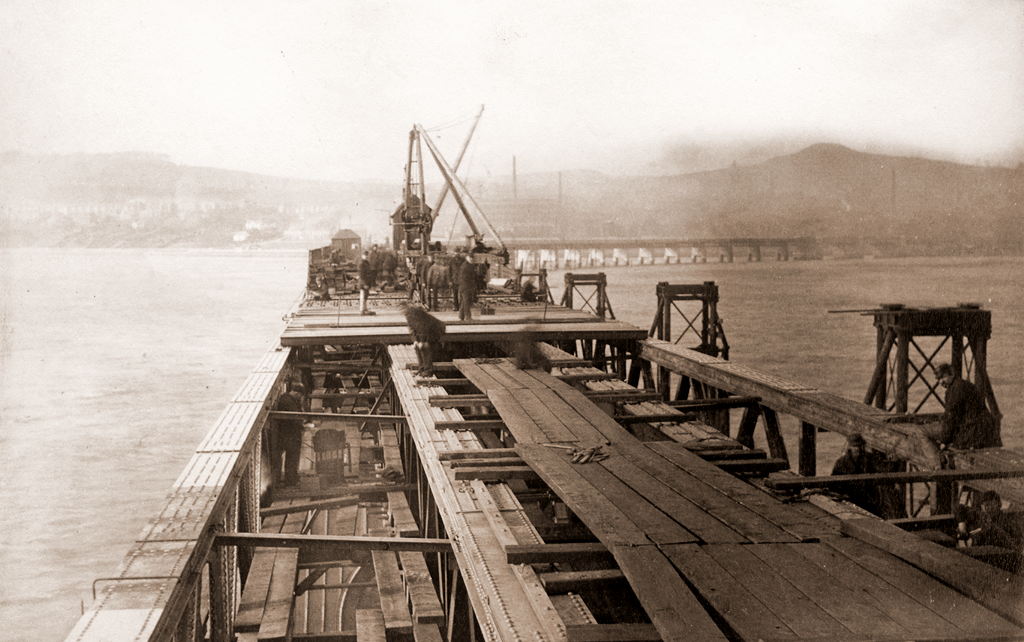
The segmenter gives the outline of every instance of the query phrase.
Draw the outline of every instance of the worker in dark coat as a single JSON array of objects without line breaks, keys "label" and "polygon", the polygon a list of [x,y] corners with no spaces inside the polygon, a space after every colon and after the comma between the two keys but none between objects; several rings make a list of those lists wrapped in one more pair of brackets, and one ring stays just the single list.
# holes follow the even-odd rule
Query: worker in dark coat
[{"label": "worker in dark coat", "polygon": [[364,252],[358,266],[358,282],[360,301],[360,310],[361,314],[368,314],[369,312],[367,305],[368,294],[372,284],[373,277],[371,265],[369,259],[368,253]]},{"label": "worker in dark coat", "polygon": [[445,333],[445,326],[444,322],[436,318],[421,306],[413,304],[406,304],[403,308],[403,313],[414,341],[413,345],[418,363],[417,375],[423,377],[433,376],[433,360],[435,347],[439,344]]},{"label": "worker in dark coat", "polygon": [[471,306],[475,302],[477,293],[477,271],[470,254],[466,254],[458,267],[456,277],[459,299],[459,320],[471,320]]},{"label": "worker in dark coat", "polygon": [[[831,475],[843,475],[866,474],[878,472],[876,457],[866,451],[866,443],[862,435],[858,433],[851,433],[847,439],[845,453],[835,462]],[[846,497],[849,501],[874,514],[881,515],[881,504],[877,486],[865,483],[850,482],[834,488],[835,492]]]},{"label": "worker in dark coat", "polygon": [[1002,445],[997,422],[988,409],[982,394],[975,385],[960,378],[952,366],[948,364],[940,364],[935,370],[936,377],[946,390],[945,399],[945,411],[942,417],[942,432],[940,438],[940,447],[968,450],[978,448],[998,447]]},{"label": "worker in dark coat", "polygon": [[958,504],[954,507],[954,516],[958,525],[957,534],[959,539],[970,540],[973,545],[999,546],[1019,552],[1024,542],[1024,531],[1019,519],[1002,511],[1002,499],[995,491],[988,490],[980,494],[977,506]]},{"label": "worker in dark coat", "polygon": [[[278,478],[281,468],[281,456],[285,456],[283,486],[296,486],[299,481],[299,461],[301,450],[303,431],[303,421],[301,416],[293,417],[275,417],[274,421],[275,429],[274,440],[275,446],[272,458],[274,469],[274,477]],[[289,412],[305,412],[304,403],[305,387],[300,383],[296,382],[291,384],[291,389],[279,397],[274,410]]]}]

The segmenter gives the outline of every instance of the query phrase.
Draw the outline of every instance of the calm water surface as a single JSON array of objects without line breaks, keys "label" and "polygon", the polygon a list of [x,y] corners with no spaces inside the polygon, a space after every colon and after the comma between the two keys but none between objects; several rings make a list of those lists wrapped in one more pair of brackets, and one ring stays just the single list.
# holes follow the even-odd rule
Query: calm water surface
[{"label": "calm water surface", "polygon": [[[0,257],[2,336],[0,347],[0,529],[0,640],[63,640],[90,599],[92,580],[113,574],[132,541],[156,511],[194,449],[261,355],[278,342],[283,315],[296,298],[305,280],[305,252],[230,252],[167,250],[15,250]],[[874,364],[875,332],[869,316],[827,313],[831,310],[872,308],[883,302],[935,307],[977,301],[993,312],[993,336],[989,344],[990,373],[1003,414],[1006,445],[1024,448],[1021,363],[1024,359],[1024,259],[967,260],[939,259],[744,263],[607,268],[610,298],[617,318],[649,329],[655,306],[654,284],[717,281],[721,291],[720,311],[735,362],[855,399],[862,399]],[[827,468],[839,447],[824,437],[818,466]],[[787,441],[795,448],[795,422],[788,423]],[[561,293],[561,271],[550,279]]]}]

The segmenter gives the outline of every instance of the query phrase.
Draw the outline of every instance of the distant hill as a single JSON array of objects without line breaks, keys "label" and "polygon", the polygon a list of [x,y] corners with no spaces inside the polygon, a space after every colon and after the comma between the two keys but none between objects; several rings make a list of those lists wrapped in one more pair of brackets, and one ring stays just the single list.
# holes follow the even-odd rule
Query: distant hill
[{"label": "distant hill", "polygon": [[[516,237],[611,237],[814,236],[838,253],[891,255],[970,253],[999,254],[1024,252],[1024,169],[972,166],[914,158],[861,153],[836,144],[814,144],[798,152],[752,164],[672,176],[610,176],[588,170],[519,175],[470,178],[469,188],[489,219],[510,245]],[[224,170],[174,165],[162,156],[150,154],[38,156],[10,153],[0,156],[0,204],[4,209],[4,237],[11,243],[82,245],[179,245],[222,246],[242,244],[314,246],[325,244],[335,229],[349,227],[380,242],[388,235],[387,215],[401,198],[401,184],[349,183],[291,179]],[[461,231],[449,198],[438,227]]]}]

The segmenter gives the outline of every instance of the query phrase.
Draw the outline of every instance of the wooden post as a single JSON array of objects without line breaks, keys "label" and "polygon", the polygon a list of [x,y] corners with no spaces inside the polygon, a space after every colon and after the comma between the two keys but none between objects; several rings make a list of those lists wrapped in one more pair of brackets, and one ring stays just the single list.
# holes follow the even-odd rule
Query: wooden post
[{"label": "wooden post", "polygon": [[908,412],[909,402],[909,380],[908,376],[909,364],[909,349],[912,338],[908,332],[904,330],[897,331],[897,353],[895,378],[896,389],[895,412],[900,414],[904,414]]},{"label": "wooden post", "polygon": [[817,430],[815,426],[807,422],[801,422],[801,433],[799,442],[798,467],[798,474],[805,476],[817,476],[816,461],[816,440]]}]

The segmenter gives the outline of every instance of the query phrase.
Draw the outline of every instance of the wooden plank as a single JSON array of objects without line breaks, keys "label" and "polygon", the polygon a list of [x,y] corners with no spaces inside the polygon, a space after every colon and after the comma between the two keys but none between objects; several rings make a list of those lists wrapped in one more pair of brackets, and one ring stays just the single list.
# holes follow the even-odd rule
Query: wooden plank
[{"label": "wooden plank", "polygon": [[[615,451],[623,454],[629,462],[640,468],[647,474],[660,480],[671,480],[669,484],[675,492],[748,540],[755,542],[774,542],[799,541],[797,537],[766,518],[761,512],[742,503],[734,495],[743,496],[751,492],[757,492],[772,501],[776,500],[719,470],[676,444],[672,448],[680,448],[688,460],[699,462],[702,467],[728,477],[731,483],[727,493],[704,482],[704,474],[693,473],[657,455],[626,432],[609,417],[602,420],[596,413],[600,413],[600,409],[585,410],[592,415],[596,421],[603,422],[602,433],[613,441]],[[679,515],[688,514],[702,530],[702,536],[712,538],[706,541],[722,543],[738,540],[718,528],[710,521],[685,512]],[[637,484],[641,483],[643,477],[633,472]],[[671,444],[675,442],[651,442],[646,445]],[[684,512],[685,507],[677,503],[673,507]],[[629,474],[623,469],[623,475]]]},{"label": "wooden plank", "polygon": [[291,631],[293,593],[297,576],[298,556],[298,549],[281,549],[277,551],[265,608],[258,634],[258,639],[272,642],[285,640]]},{"label": "wooden plank", "polygon": [[515,457],[503,457],[460,459],[451,460],[450,465],[453,469],[471,467],[522,466],[526,464],[516,455]]},{"label": "wooden plank", "polygon": [[379,597],[381,610],[383,614],[385,629],[388,642],[395,642],[408,638],[412,633],[412,619],[406,605],[406,597],[396,552],[375,550],[371,552]]},{"label": "wooden plank", "polygon": [[611,551],[649,617],[665,642],[687,642],[698,640],[708,642],[723,641],[727,639],[663,554],[654,546],[614,546]]},{"label": "wooden plank", "polygon": [[428,405],[432,407],[445,408],[453,408],[483,406],[492,406],[491,402],[486,394],[461,394],[459,395],[431,395],[428,399]]},{"label": "wooden plank", "polygon": [[436,624],[425,624],[414,624],[413,631],[413,635],[415,642],[444,642],[444,638],[441,634],[440,627]]},{"label": "wooden plank", "polygon": [[326,500],[322,500],[298,503],[280,506],[274,506],[260,510],[261,517],[267,517],[292,513],[305,512],[316,510],[324,510],[349,506],[353,506],[359,503],[359,498],[354,496],[345,496]]},{"label": "wooden plank", "polygon": [[[668,475],[651,474],[626,457],[617,455],[598,463],[652,503],[702,541],[712,543],[747,543],[749,539],[696,504],[679,491],[698,484],[678,483],[684,475]],[[704,505],[711,506],[719,514],[726,512],[719,507],[728,503],[724,497],[719,496],[720,501],[716,504],[706,500]],[[774,528],[774,537],[784,537],[784,533]],[[740,512],[738,508],[727,513],[731,516]],[[759,522],[754,515],[747,522]],[[662,470],[667,473],[672,471]]]},{"label": "wooden plank", "polygon": [[286,533],[279,534],[269,533],[219,533],[214,545],[227,546],[268,546],[281,548],[314,549],[324,552],[350,552],[356,550],[385,550],[396,551],[403,550],[425,552],[450,552],[451,544],[449,539],[355,536],[321,536]]},{"label": "wooden plank", "polygon": [[445,620],[445,612],[441,605],[436,592],[423,553],[401,552],[399,556],[403,578],[414,624],[443,624]]},{"label": "wooden plank", "polygon": [[768,521],[803,541],[811,541],[829,533],[811,519],[800,512],[794,510],[763,491],[740,480],[685,449],[682,445],[671,442],[649,442],[643,445],[654,451],[673,464],[687,471],[707,485],[728,496],[733,501],[749,509]]},{"label": "wooden plank", "polygon": [[538,381],[527,372],[516,367],[511,360],[506,359],[495,364],[495,367],[516,381],[523,387],[530,389],[543,389],[546,387]]},{"label": "wooden plank", "polygon": [[234,623],[235,633],[258,632],[266,604],[270,586],[270,582],[273,571],[278,549],[273,548],[257,547],[254,552],[248,575],[243,589]]},{"label": "wooden plank", "polygon": [[815,603],[812,599],[800,591],[752,553],[752,545],[725,545],[703,546],[702,549],[750,593],[800,638],[815,637],[840,637],[849,633],[847,629]]},{"label": "wooden plank", "polygon": [[578,438],[566,427],[561,418],[565,413],[566,408],[564,403],[551,404],[549,401],[538,396],[536,391],[523,389],[516,391],[515,397],[519,404],[545,435],[547,441],[554,442],[571,441]]},{"label": "wooden plank", "polygon": [[601,444],[606,441],[599,431],[583,416],[574,408],[567,404],[557,391],[549,388],[533,391],[538,399],[549,408],[557,409],[558,418],[571,434],[567,439],[574,439],[587,447]]},{"label": "wooden plank", "polygon": [[505,390],[491,390],[488,394],[488,398],[501,415],[510,432],[518,443],[544,443],[550,440],[546,435],[520,404],[517,397],[513,392]]},{"label": "wooden plank", "polygon": [[785,470],[789,470],[790,466],[788,460],[774,457],[763,459],[749,459],[705,460],[726,472],[733,474],[743,473],[750,474],[756,474],[760,476],[765,476],[772,472],[776,472]]},{"label": "wooden plank", "polygon": [[356,609],[356,638],[357,642],[387,642],[385,625],[383,614],[380,610],[372,609]]},{"label": "wooden plank", "polygon": [[[598,463],[576,464],[566,463],[575,468],[579,474],[631,519],[656,545],[700,541],[697,536],[666,514],[656,505],[622,481],[602,465],[622,456],[612,451],[609,459]],[[586,523],[588,517],[577,512],[577,516]],[[559,454],[566,462],[570,461],[567,455]],[[678,509],[682,503],[672,506]]]},{"label": "wooden plank", "polygon": [[644,532],[634,524],[628,516],[585,479],[569,464],[567,459],[540,445],[521,443],[516,446],[517,452],[541,477],[547,484],[577,515],[606,546],[622,544],[636,546],[650,543]]},{"label": "wooden plank", "polygon": [[671,545],[663,548],[663,552],[703,600],[744,640],[795,639],[797,635],[754,594],[698,545]]},{"label": "wooden plank", "polygon": [[654,625],[642,623],[594,624],[570,624],[566,623],[566,642],[661,642],[661,636]]},{"label": "wooden plank", "polygon": [[[498,363],[486,363],[480,363],[481,370],[488,375],[493,378],[497,385],[506,389],[515,390],[523,389],[527,387],[518,378],[514,377],[508,372],[499,367]],[[527,378],[532,380],[532,376]]]},{"label": "wooden plank", "polygon": [[852,632],[859,635],[882,636],[912,639],[912,634],[882,612],[859,590],[851,590],[839,583],[818,567],[794,551],[793,546],[813,546],[817,544],[800,544],[791,545],[779,544],[767,544],[748,547],[751,553],[760,559]]},{"label": "wooden plank", "polygon": [[480,448],[476,449],[456,450],[439,451],[436,458],[440,461],[454,461],[462,459],[480,459],[492,457],[499,458],[518,456],[514,448]]},{"label": "wooden plank", "polygon": [[538,478],[538,474],[528,465],[508,466],[492,467],[488,466],[476,467],[465,467],[453,469],[453,479],[460,480],[503,481],[514,479],[525,479],[530,480]]},{"label": "wooden plank", "polygon": [[854,563],[890,584],[936,614],[959,628],[963,635],[995,636],[1019,634],[1021,629],[974,601],[969,599],[899,558],[858,539],[850,537],[824,538],[823,543],[843,554]]},{"label": "wooden plank", "polygon": [[551,593],[558,593],[613,590],[627,584],[624,574],[618,569],[597,569],[599,570],[553,572],[544,572],[536,574],[547,591]]},{"label": "wooden plank", "polygon": [[485,393],[489,390],[496,389],[504,389],[508,387],[500,383],[488,372],[486,372],[474,359],[456,359],[453,363],[463,375],[470,381],[481,391]]},{"label": "wooden plank", "polygon": [[441,421],[435,421],[435,429],[439,430],[474,431],[492,431],[505,429],[506,425],[504,419],[490,420],[483,420],[461,419],[463,420]]},{"label": "wooden plank", "polygon": [[416,537],[419,535],[419,528],[409,505],[405,493],[399,492],[390,492],[387,494],[388,504],[388,515],[396,534],[401,538]]},{"label": "wooden plank", "polygon": [[828,488],[853,482],[886,484],[903,483],[936,482],[942,483],[974,480],[1020,478],[1024,477],[1024,469],[986,470],[944,470],[940,470],[825,476],[804,477],[800,476],[791,477],[769,478],[765,483],[768,487],[778,490],[787,490],[791,491],[809,488]]},{"label": "wooden plank", "polygon": [[1024,577],[1006,572],[934,543],[919,538],[881,520],[867,519],[852,519],[841,522],[841,532],[878,547],[910,563],[1018,625],[1024,624]]},{"label": "wooden plank", "polygon": [[905,629],[912,632],[916,636],[934,638],[954,638],[964,635],[962,631],[921,604],[913,597],[899,590],[884,579],[877,576],[857,564],[851,564],[849,559],[838,551],[824,544],[791,545],[792,551],[802,556],[845,587],[866,599],[873,606]]},{"label": "wooden plank", "polygon": [[588,563],[607,562],[613,559],[611,554],[603,543],[553,543],[549,544],[517,545],[505,545],[506,562],[510,564],[533,564],[567,562],[584,562]]}]

